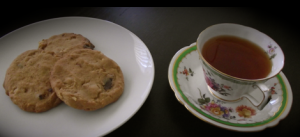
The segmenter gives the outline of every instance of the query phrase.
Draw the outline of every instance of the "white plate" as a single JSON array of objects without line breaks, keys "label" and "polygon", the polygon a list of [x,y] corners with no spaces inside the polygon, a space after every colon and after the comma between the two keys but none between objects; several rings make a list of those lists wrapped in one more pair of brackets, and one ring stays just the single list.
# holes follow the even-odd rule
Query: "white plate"
[{"label": "white plate", "polygon": [[[168,76],[170,85],[174,92],[177,99],[194,115],[200,119],[216,126],[230,130],[245,132],[258,131],[265,129],[265,128],[274,126],[278,124],[280,120],[284,119],[288,114],[291,108],[293,98],[292,95],[292,91],[289,83],[282,71],[277,76],[265,82],[267,86],[269,86],[272,91],[271,101],[261,110],[259,110],[252,105],[246,98],[236,102],[224,102],[212,96],[205,81],[199,55],[197,51],[196,43],[194,43],[189,46],[184,47],[175,54],[170,62]],[[206,71],[210,75],[214,75]]]},{"label": "white plate", "polygon": [[124,75],[125,88],[123,94],[118,101],[100,110],[90,112],[74,109],[64,104],[43,113],[30,113],[23,111],[13,104],[9,97],[5,93],[4,89],[1,85],[0,92],[0,136],[44,137],[93,137],[104,136],[117,128],[123,124],[135,114],[143,104],[148,96],[153,84],[154,76],[154,64],[151,54],[145,44],[134,34],[123,27],[111,22],[99,19],[80,17],[65,17],[41,21],[18,29],[4,36],[0,40],[1,49],[0,52],[0,83],[3,83],[6,71],[10,64],[18,55],[27,50],[33,49],[37,49],[39,40],[46,39],[53,35],[60,34],[66,32],[71,32],[81,34],[86,37],[95,45],[95,49],[100,51],[118,63],[122,70]]}]

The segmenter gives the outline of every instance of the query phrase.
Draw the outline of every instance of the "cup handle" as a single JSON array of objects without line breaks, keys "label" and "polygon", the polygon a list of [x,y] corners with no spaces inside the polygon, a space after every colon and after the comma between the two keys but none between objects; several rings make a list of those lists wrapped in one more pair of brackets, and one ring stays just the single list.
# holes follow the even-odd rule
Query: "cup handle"
[{"label": "cup handle", "polygon": [[249,94],[246,94],[242,96],[245,97],[256,107],[260,110],[261,110],[265,107],[268,102],[267,103],[269,96],[270,98],[271,93],[270,95],[270,90],[264,83],[260,82],[258,83],[256,83],[256,85],[260,90],[260,92],[261,90],[263,94],[263,98],[262,101],[259,101]]}]

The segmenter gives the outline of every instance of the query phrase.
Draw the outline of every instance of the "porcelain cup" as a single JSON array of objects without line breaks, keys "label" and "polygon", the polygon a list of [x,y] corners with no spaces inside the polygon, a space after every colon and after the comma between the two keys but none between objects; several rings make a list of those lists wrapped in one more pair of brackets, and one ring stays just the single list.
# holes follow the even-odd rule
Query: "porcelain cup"
[{"label": "porcelain cup", "polygon": [[[264,83],[269,79],[275,76],[280,73],[284,65],[284,56],[283,52],[277,43],[271,38],[265,34],[253,28],[246,26],[238,24],[230,23],[222,23],[213,25],[207,28],[200,33],[197,39],[197,50],[199,54],[202,65],[204,75],[208,89],[212,95],[221,100],[231,102],[240,100],[244,98],[248,99],[254,106],[261,110],[266,103],[270,94],[270,88]],[[201,53],[203,46],[208,40],[212,38],[221,35],[229,35],[239,37],[250,41],[261,47],[269,57],[272,63],[271,71],[266,77],[259,79],[244,79],[231,76],[220,71],[215,68],[206,61],[203,57]],[[257,92],[254,97],[252,92]],[[255,90],[258,88],[260,90]]]}]

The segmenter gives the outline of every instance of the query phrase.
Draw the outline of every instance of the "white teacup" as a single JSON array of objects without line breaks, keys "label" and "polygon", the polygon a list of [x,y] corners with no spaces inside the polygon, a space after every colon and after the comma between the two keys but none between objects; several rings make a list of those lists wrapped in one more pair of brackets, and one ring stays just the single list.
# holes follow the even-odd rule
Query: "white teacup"
[{"label": "white teacup", "polygon": [[[204,75],[208,88],[212,95],[221,100],[230,102],[234,101],[238,101],[244,97],[248,99],[252,104],[260,109],[265,105],[270,95],[270,90],[264,83],[264,82],[280,73],[284,65],[284,55],[281,49],[277,43],[271,38],[265,34],[255,29],[245,26],[237,24],[227,23],[223,23],[210,26],[201,32],[197,39],[197,49],[201,59],[203,70]],[[258,79],[246,79],[234,77],[224,73],[218,70],[206,61],[201,53],[203,46],[208,40],[212,38],[221,35],[227,35],[234,36],[248,40],[254,43],[262,48],[270,58],[272,65],[271,71],[266,77]],[[257,92],[259,90],[254,90],[258,87],[262,93],[260,98],[251,96],[251,92],[253,91]]]}]

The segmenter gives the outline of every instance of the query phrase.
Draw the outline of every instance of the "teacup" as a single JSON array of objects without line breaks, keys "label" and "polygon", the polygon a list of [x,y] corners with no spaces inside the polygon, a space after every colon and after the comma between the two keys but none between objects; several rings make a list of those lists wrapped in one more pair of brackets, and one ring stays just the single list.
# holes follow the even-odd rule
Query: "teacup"
[{"label": "teacup", "polygon": [[[200,33],[197,39],[197,50],[199,54],[201,59],[204,76],[209,90],[212,95],[221,100],[231,102],[238,101],[245,97],[256,107],[261,110],[267,102],[269,96],[271,95],[270,90],[267,85],[264,84],[267,80],[275,76],[280,73],[284,65],[284,56],[283,52],[277,43],[271,38],[265,34],[253,28],[242,25],[230,23],[222,23],[220,24],[212,25],[204,30]],[[207,41],[218,36],[232,36],[240,38],[251,42],[260,47],[264,52],[267,56],[271,62],[271,66],[270,71],[266,76],[259,78],[242,78],[230,75],[225,73],[221,71],[215,67],[204,58],[202,53],[203,47]],[[259,97],[253,96],[252,92],[260,92]],[[247,60],[251,62],[251,59]],[[258,86],[258,90],[256,90]]]}]

